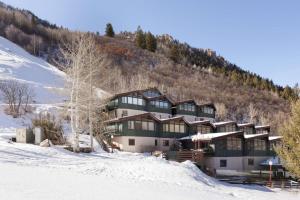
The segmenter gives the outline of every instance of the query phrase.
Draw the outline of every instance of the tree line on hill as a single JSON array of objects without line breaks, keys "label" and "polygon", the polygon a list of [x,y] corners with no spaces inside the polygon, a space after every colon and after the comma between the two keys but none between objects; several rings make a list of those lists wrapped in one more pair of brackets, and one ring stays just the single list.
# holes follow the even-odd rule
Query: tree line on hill
[{"label": "tree line on hill", "polygon": [[[199,70],[206,70],[213,73],[228,77],[231,81],[236,82],[242,85],[249,86],[257,89],[270,91],[285,99],[294,101],[299,98],[297,91],[300,87],[293,87],[288,86],[284,87],[274,84],[273,81],[262,77],[256,74],[244,70],[234,64],[230,63],[220,56],[209,54],[207,50],[192,47],[185,43],[181,43],[170,36],[165,35],[159,36],[154,36],[150,31],[144,32],[139,26],[135,33],[131,34],[135,36],[133,41],[137,47],[153,52],[157,54],[161,54],[179,64]],[[60,55],[59,46],[62,43],[69,43],[73,32],[40,19],[32,13],[25,10],[21,10],[2,4],[0,6],[0,35],[23,47],[32,54],[46,58],[50,62],[54,64],[57,62],[63,62]],[[112,24],[108,23],[105,30],[105,35],[109,37],[116,37]],[[99,34],[90,33],[100,38]]]}]

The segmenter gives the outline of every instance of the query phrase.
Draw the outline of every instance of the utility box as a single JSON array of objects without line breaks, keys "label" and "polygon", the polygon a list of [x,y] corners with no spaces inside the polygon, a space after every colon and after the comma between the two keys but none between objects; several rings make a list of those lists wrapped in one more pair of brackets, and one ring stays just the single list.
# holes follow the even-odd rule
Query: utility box
[{"label": "utility box", "polygon": [[46,139],[45,133],[44,132],[42,128],[40,127],[36,127],[33,129],[34,137],[34,144],[38,145],[43,141]]},{"label": "utility box", "polygon": [[16,131],[16,142],[21,143],[33,143],[34,141],[34,136],[33,132],[29,129],[25,128],[18,128]]}]

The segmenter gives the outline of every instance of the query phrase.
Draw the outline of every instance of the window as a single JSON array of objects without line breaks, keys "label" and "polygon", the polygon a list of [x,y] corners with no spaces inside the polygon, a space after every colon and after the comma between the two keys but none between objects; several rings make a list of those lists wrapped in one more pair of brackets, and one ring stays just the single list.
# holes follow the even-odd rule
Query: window
[{"label": "window", "polygon": [[185,128],[184,124],[180,124],[180,133],[185,133]]},{"label": "window", "polygon": [[154,106],[158,108],[162,108],[165,109],[169,108],[169,103],[166,101],[161,101],[155,100],[157,101],[150,101],[150,103],[153,107]]},{"label": "window", "polygon": [[142,121],[142,130],[148,130],[148,122],[144,121]]},{"label": "window", "polygon": [[134,121],[128,121],[128,129],[135,129],[134,125]]},{"label": "window", "polygon": [[129,139],[128,142],[129,146],[135,146],[135,139]]},{"label": "window", "polygon": [[253,134],[253,128],[251,127],[245,127],[242,129],[246,135],[249,134]]},{"label": "window", "polygon": [[234,137],[227,137],[227,150],[242,150],[242,140],[240,138]]},{"label": "window", "polygon": [[158,142],[156,138],[155,140],[155,146],[159,145],[158,144]]},{"label": "window", "polygon": [[208,114],[214,114],[214,109],[210,107],[209,107],[206,106],[202,108],[202,112]]},{"label": "window", "polygon": [[220,160],[220,167],[227,167],[227,160]]},{"label": "window", "polygon": [[254,164],[254,159],[250,158],[248,160],[248,164],[249,166],[253,166]]},{"label": "window", "polygon": [[172,122],[170,125],[169,123],[169,132],[175,132],[175,126]]},{"label": "window", "polygon": [[179,124],[175,124],[175,132],[180,132],[180,125]]},{"label": "window", "polygon": [[163,140],[163,146],[169,146],[169,140]]},{"label": "window", "polygon": [[181,123],[171,121],[171,122],[164,124],[163,125],[163,132],[170,132],[181,133],[185,133],[185,124],[181,122]]},{"label": "window", "polygon": [[126,97],[122,97],[122,103],[128,104],[141,105],[139,106],[145,105],[145,103],[144,99],[141,98],[143,97],[137,96],[124,96]]},{"label": "window", "polygon": [[202,125],[198,125],[197,127],[197,131],[198,133],[202,133],[203,134],[212,132],[211,129],[211,127],[210,126]]},{"label": "window", "polygon": [[148,130],[153,131],[154,131],[154,123],[152,122],[148,122]]},{"label": "window", "polygon": [[126,110],[122,110],[122,117],[127,116],[128,116],[128,111]]},{"label": "window", "polygon": [[225,125],[224,125],[220,127],[219,128],[219,132],[232,132],[236,131],[236,129],[235,124],[227,124]]},{"label": "window", "polygon": [[146,121],[142,120],[144,121],[128,121],[128,129],[135,130],[144,130],[155,131],[155,125],[153,121]]},{"label": "window", "polygon": [[141,98],[137,99],[137,104],[139,105],[143,105],[143,99],[139,99]]},{"label": "window", "polygon": [[266,149],[266,144],[265,140],[259,139],[254,139],[254,150],[256,150],[265,151]]},{"label": "window", "polygon": [[193,112],[195,111],[195,105],[190,103],[183,103],[185,104],[180,104],[179,107],[180,110],[188,111]]},{"label": "window", "polygon": [[128,103],[129,104],[133,104],[133,100],[132,97],[127,97]]},{"label": "window", "polygon": [[126,103],[127,105],[127,97],[122,97],[122,103]]}]

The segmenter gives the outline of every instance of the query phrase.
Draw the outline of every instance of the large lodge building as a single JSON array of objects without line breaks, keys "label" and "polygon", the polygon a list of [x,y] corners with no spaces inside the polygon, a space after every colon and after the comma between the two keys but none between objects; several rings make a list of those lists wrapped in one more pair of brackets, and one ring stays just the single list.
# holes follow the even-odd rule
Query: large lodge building
[{"label": "large lodge building", "polygon": [[123,151],[136,152],[149,152],[158,151],[169,152],[171,146],[180,141],[183,150],[197,151],[202,152],[202,158],[200,164],[208,168],[216,170],[225,169],[246,171],[259,168],[261,162],[275,155],[274,145],[281,140],[279,136],[270,136],[270,126],[256,126],[252,123],[238,124],[234,121],[218,122],[215,121],[215,115],[216,109],[214,104],[198,104],[193,100],[174,102],[155,88],[151,88],[146,90],[140,90],[123,93],[113,96],[107,106],[109,113],[110,120],[107,121],[107,131],[113,135],[113,142],[116,147]]}]

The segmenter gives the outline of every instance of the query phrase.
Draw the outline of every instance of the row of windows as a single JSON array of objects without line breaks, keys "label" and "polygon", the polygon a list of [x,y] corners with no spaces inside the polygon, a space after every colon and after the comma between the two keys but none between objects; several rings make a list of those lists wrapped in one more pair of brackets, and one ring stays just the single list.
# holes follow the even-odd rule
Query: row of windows
[{"label": "row of windows", "polygon": [[205,107],[207,106],[203,107],[202,108],[202,112],[205,113],[210,114],[214,114],[214,109],[210,107]]},{"label": "row of windows", "polygon": [[154,122],[150,121],[128,121],[128,129],[137,130],[144,130],[153,131],[155,130],[155,126]]},{"label": "row of windows", "polygon": [[251,127],[244,127],[240,129],[246,134],[254,134],[254,129]]},{"label": "row of windows", "polygon": [[255,139],[252,141],[247,142],[247,150],[249,151],[256,150],[265,151],[266,149],[266,141],[261,139]]},{"label": "row of windows", "polygon": [[150,101],[150,103],[153,107],[154,106],[158,108],[162,108],[166,109],[169,108],[169,103],[166,101],[160,101],[156,100],[158,101]]},{"label": "row of windows", "polygon": [[201,134],[210,133],[212,132],[212,128],[209,126],[202,125],[198,125],[197,128],[197,133],[203,133]]},{"label": "row of windows", "polygon": [[236,126],[233,124],[226,124],[228,125],[220,126],[219,128],[219,132],[232,132],[236,131]]},{"label": "row of windows", "polygon": [[257,150],[264,150],[262,151],[266,150],[266,144],[265,140],[258,139],[254,139],[254,149]]},{"label": "row of windows", "polygon": [[[131,146],[135,146],[136,142],[135,144],[135,139],[128,139],[128,145]],[[169,140],[163,140],[162,143],[162,145],[166,147],[170,145]],[[155,139],[154,144],[156,146],[158,146],[158,141],[159,140]]]},{"label": "row of windows", "polygon": [[190,111],[194,112],[195,110],[195,105],[187,103],[183,103],[185,104],[180,104],[179,107],[180,110],[189,111]]},{"label": "row of windows", "polygon": [[183,123],[172,122],[164,124],[163,125],[163,132],[170,132],[181,133],[185,133],[185,124]]},{"label": "row of windows", "polygon": [[141,106],[145,105],[145,100],[140,97],[133,97],[129,96],[127,97],[122,97],[122,103],[129,104],[137,105],[141,105]]},{"label": "row of windows", "polygon": [[233,137],[227,137],[227,150],[242,150],[242,140],[241,138]]}]

